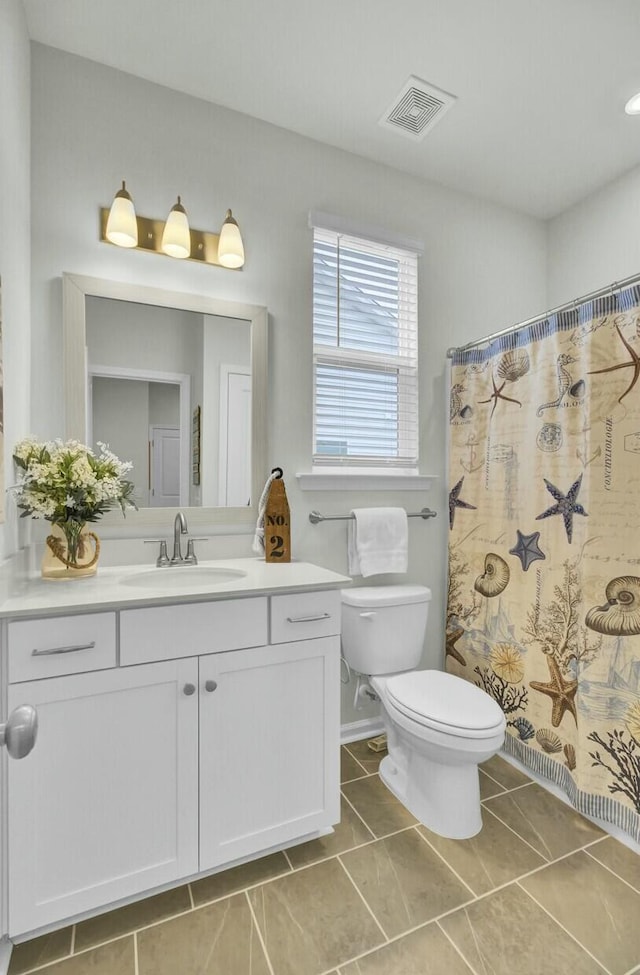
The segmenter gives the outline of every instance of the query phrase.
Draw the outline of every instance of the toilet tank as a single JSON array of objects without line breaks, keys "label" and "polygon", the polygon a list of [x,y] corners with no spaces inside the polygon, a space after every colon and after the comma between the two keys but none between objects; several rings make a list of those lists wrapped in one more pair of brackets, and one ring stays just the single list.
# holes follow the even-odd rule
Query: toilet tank
[{"label": "toilet tank", "polygon": [[351,668],[364,675],[388,674],[413,669],[420,663],[427,620],[431,591],[425,587],[413,585],[359,587],[342,590],[342,648],[344,656]]}]

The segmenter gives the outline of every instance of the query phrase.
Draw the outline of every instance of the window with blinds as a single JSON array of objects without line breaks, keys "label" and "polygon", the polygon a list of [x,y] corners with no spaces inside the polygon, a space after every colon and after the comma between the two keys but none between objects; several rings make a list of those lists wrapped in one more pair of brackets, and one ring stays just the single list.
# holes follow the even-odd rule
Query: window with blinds
[{"label": "window with blinds", "polygon": [[417,292],[417,253],[323,229],[315,228],[313,267],[314,392],[314,465],[380,468],[418,468]]}]

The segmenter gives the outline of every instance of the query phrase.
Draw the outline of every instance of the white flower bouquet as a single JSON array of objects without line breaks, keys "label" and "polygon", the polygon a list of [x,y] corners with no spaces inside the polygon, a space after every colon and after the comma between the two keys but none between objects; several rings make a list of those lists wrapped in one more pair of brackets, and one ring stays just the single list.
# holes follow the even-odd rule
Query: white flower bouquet
[{"label": "white flower bouquet", "polygon": [[136,507],[133,497],[134,485],[124,476],[133,468],[130,463],[120,461],[105,444],[99,443],[97,454],[85,445],[75,440],[40,442],[29,436],[14,447],[13,457],[19,473],[19,483],[13,488],[18,506],[22,511],[21,517],[29,516],[47,520],[61,529],[67,541],[67,565],[76,566],[80,555],[81,533],[87,522],[95,522],[111,508],[120,507],[124,515],[127,507]]}]

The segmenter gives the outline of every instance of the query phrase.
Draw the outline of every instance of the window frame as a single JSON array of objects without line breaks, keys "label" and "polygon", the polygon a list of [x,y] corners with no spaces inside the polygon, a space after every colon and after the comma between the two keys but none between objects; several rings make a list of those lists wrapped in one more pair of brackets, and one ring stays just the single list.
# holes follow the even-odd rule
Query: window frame
[{"label": "window frame", "polygon": [[[419,465],[419,375],[418,352],[418,258],[421,252],[419,242],[403,239],[396,241],[379,232],[365,236],[362,232],[347,231],[343,221],[327,221],[330,225],[309,220],[313,230],[313,280],[312,287],[313,309],[313,404],[312,459],[313,471],[322,474],[339,472],[360,474],[417,475]],[[395,398],[397,449],[393,455],[366,453],[340,455],[317,452],[320,421],[319,412],[318,370],[321,366],[379,371],[397,376],[397,394]],[[340,346],[340,243],[349,247],[351,254],[359,251],[381,261],[387,258],[398,261],[398,350],[395,354]],[[336,247],[336,345],[329,345],[316,342],[317,269],[318,244]]]}]

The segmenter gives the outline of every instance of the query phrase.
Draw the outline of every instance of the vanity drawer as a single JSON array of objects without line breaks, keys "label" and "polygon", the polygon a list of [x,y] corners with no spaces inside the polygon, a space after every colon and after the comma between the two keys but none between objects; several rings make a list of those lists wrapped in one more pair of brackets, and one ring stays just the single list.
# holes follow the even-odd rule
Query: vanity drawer
[{"label": "vanity drawer", "polygon": [[341,598],[339,589],[319,592],[301,593],[272,597],[271,610],[271,644],[281,643],[339,634],[341,621]]},{"label": "vanity drawer", "polygon": [[265,645],[268,641],[267,608],[267,597],[250,598],[155,607],[122,611],[120,615],[120,663],[124,666],[160,660],[178,658]]},{"label": "vanity drawer", "polygon": [[103,613],[12,622],[8,624],[8,656],[9,682],[14,683],[116,667],[116,613]]}]

